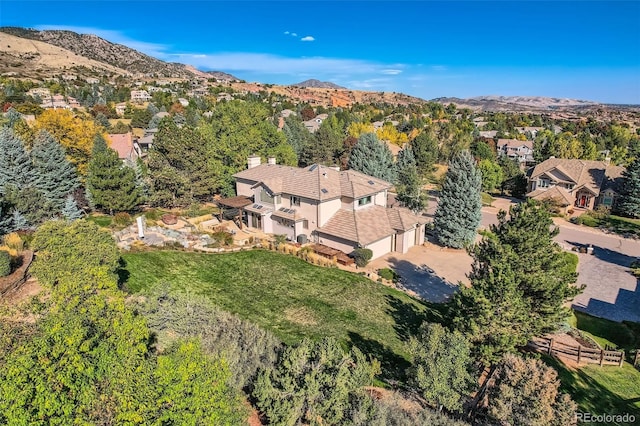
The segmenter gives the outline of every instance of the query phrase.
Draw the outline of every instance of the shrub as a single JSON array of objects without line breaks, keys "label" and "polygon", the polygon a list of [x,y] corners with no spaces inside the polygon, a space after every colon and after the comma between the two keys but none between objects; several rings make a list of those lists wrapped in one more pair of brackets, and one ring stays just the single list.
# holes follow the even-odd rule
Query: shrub
[{"label": "shrub", "polygon": [[578,224],[587,226],[592,227],[596,227],[600,224],[599,223],[598,219],[586,214],[584,214],[577,218],[576,223]]},{"label": "shrub", "polygon": [[213,237],[216,241],[217,245],[222,246],[228,246],[233,244],[233,236],[231,233],[224,231],[219,231],[212,234],[212,239]]},{"label": "shrub", "polygon": [[5,235],[4,240],[4,244],[8,247],[15,250],[19,253],[22,252],[24,244],[22,239],[21,238],[16,232]]},{"label": "shrub", "polygon": [[396,272],[389,268],[378,269],[378,275],[382,278],[386,280],[391,280],[395,283],[398,279],[398,275]]},{"label": "shrub", "polygon": [[145,218],[152,221],[157,221],[159,220],[161,216],[161,212],[156,209],[151,209],[144,212],[144,214]]},{"label": "shrub", "polygon": [[11,257],[7,251],[0,250],[0,277],[3,277],[9,275],[11,271]]},{"label": "shrub", "polygon": [[358,248],[353,251],[350,255],[354,260],[358,267],[362,267],[366,266],[371,259],[373,255],[372,250],[364,248]]},{"label": "shrub", "polygon": [[126,226],[130,224],[132,220],[130,214],[125,212],[120,212],[115,214],[113,221],[116,225],[121,226]]}]

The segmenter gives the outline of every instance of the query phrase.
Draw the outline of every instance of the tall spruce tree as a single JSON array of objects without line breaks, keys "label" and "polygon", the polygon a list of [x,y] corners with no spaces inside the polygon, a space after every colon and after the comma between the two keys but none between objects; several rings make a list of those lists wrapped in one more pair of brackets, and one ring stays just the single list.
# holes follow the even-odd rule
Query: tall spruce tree
[{"label": "tall spruce tree", "polygon": [[470,249],[474,261],[470,278],[472,285],[455,294],[451,307],[452,321],[456,328],[470,337],[475,344],[477,358],[488,364],[494,362],[505,353],[514,351],[517,346],[524,345],[530,338],[556,329],[570,314],[564,305],[582,290],[572,284],[576,281],[575,267],[553,238],[558,232],[557,228],[550,230],[552,221],[547,210],[533,201],[511,207],[509,220],[504,210],[498,214],[499,223],[491,227],[492,234]]},{"label": "tall spruce tree", "polygon": [[410,146],[406,146],[398,155],[396,164],[397,174],[397,199],[407,208],[417,213],[423,210],[426,206],[426,198],[423,193],[421,185],[421,181],[417,171],[415,158],[412,150]]},{"label": "tall spruce tree", "polygon": [[141,203],[141,190],[136,184],[135,170],[125,166],[118,156],[117,152],[109,148],[98,138],[93,148],[92,157],[89,163],[87,182],[87,188],[91,195],[91,200],[93,207],[111,212],[118,211],[130,211]]},{"label": "tall spruce tree", "polygon": [[350,168],[368,175],[391,182],[396,182],[396,176],[393,158],[392,154],[388,147],[378,139],[376,135],[372,133],[366,133],[361,135],[352,151],[348,164]]},{"label": "tall spruce tree", "polygon": [[35,185],[52,204],[56,209],[60,210],[64,207],[66,196],[79,187],[80,183],[75,168],[66,158],[63,148],[53,137],[49,132],[42,130],[37,135],[34,142],[33,148],[30,154],[37,174]]},{"label": "tall spruce tree", "polygon": [[434,220],[434,224],[439,242],[448,247],[461,248],[473,241],[481,218],[481,198],[480,193],[482,182],[481,174],[477,169],[474,160],[468,151],[464,150],[454,156],[450,162],[443,184]]},{"label": "tall spruce tree", "polygon": [[616,202],[616,210],[623,215],[636,218],[640,218],[640,155],[638,155],[622,174],[622,183],[620,186],[620,195]]},{"label": "tall spruce tree", "polygon": [[0,195],[5,194],[6,188],[10,186],[18,189],[22,189],[33,184],[36,178],[36,173],[33,166],[32,161],[28,154],[22,141],[14,134],[13,130],[7,127],[0,128]]}]

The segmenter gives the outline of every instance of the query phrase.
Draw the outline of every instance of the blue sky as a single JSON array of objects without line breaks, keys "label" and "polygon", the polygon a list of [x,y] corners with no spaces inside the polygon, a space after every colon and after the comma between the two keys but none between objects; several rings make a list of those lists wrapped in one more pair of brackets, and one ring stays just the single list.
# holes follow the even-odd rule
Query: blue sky
[{"label": "blue sky", "polygon": [[375,1],[336,2],[322,1],[249,2],[193,1],[56,1],[2,0],[0,4],[0,25],[50,29],[57,28],[96,34],[113,42],[121,43],[164,60],[191,64],[201,69],[225,71],[245,80],[281,84],[291,84],[310,78],[330,81],[354,89],[401,92],[428,99],[447,96],[513,95],[573,98],[614,103],[640,103],[640,2],[544,1],[495,2]]}]

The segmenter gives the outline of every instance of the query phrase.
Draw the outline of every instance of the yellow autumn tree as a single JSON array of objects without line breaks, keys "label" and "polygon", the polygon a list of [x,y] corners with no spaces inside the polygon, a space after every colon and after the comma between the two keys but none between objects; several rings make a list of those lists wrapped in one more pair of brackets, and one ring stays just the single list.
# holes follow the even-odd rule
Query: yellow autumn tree
[{"label": "yellow autumn tree", "polygon": [[37,118],[34,126],[36,133],[40,130],[46,130],[55,137],[65,149],[67,157],[77,168],[80,175],[86,175],[88,164],[92,150],[94,137],[100,132],[100,128],[91,120],[84,120],[67,110],[46,110]]},{"label": "yellow autumn tree", "polygon": [[359,122],[353,122],[348,126],[347,131],[348,135],[353,137],[357,139],[363,134],[368,133],[374,133],[374,128],[371,123]]},{"label": "yellow autumn tree", "polygon": [[386,124],[375,132],[378,138],[379,139],[388,141],[393,144],[401,146],[409,140],[408,136],[404,133],[400,132],[391,124]]}]

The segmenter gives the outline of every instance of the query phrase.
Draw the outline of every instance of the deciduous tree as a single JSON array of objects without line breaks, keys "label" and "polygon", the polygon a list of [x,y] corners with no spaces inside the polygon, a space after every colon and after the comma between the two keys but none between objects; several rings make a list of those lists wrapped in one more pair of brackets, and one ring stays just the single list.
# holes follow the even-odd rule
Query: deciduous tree
[{"label": "deciduous tree", "polygon": [[526,359],[513,355],[507,355],[501,363],[496,371],[494,384],[489,388],[489,395],[488,416],[501,424],[555,426],[562,426],[574,424],[577,407],[568,395],[559,393],[559,382],[556,371],[537,359]]},{"label": "deciduous tree", "polygon": [[462,334],[456,331],[451,333],[439,324],[423,323],[417,335],[410,340],[410,351],[413,358],[413,364],[409,372],[409,376],[418,390],[428,403],[439,410],[444,408],[450,411],[460,411],[465,397],[472,388],[473,382],[470,373],[472,360],[470,354],[470,344]]}]

